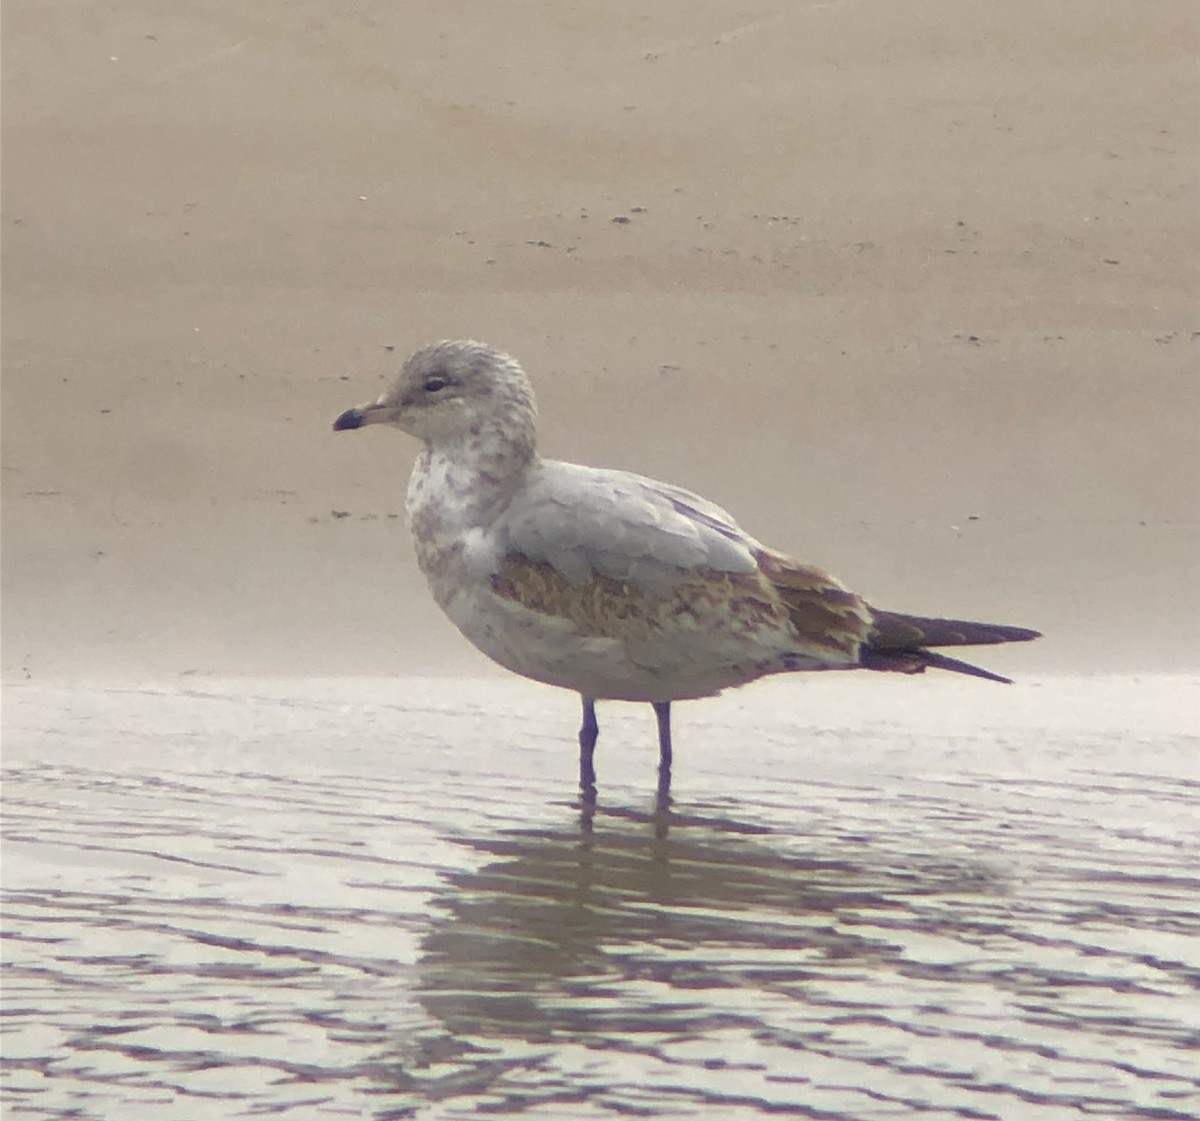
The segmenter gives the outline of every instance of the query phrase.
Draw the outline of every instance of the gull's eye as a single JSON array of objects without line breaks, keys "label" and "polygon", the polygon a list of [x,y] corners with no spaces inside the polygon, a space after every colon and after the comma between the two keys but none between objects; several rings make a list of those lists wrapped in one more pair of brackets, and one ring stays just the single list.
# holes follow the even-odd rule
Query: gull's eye
[{"label": "gull's eye", "polygon": [[423,388],[426,392],[435,393],[445,388],[449,383],[444,377],[438,376],[432,376],[424,381]]}]

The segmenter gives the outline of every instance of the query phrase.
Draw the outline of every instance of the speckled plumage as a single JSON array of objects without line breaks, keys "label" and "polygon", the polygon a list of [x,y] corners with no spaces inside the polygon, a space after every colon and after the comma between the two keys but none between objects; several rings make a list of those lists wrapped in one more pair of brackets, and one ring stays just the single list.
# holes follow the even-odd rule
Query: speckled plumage
[{"label": "speckled plumage", "polygon": [[924,649],[929,645],[1012,641],[1036,637],[1036,631],[879,613],[828,574],[770,550],[740,529],[729,514],[696,494],[634,474],[542,459],[536,449],[536,407],[528,378],[515,360],[474,341],[456,341],[429,346],[409,358],[393,386],[374,402],[348,411],[335,422],[336,430],[386,422],[424,441],[409,483],[407,509],[419,563],[439,606],[479,650],[516,673],[580,692],[585,704],[585,734],[591,705],[598,698],[655,703],[669,763],[669,702],[708,695],[778,672],[866,667],[918,673],[929,665],[994,676]]}]

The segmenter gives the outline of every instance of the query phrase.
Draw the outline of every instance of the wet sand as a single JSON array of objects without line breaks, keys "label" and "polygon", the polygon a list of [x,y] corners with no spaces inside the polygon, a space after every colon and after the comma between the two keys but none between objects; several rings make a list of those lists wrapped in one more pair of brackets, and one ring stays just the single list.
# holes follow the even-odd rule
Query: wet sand
[{"label": "wet sand", "polygon": [[600,805],[588,829],[573,801],[575,708],[566,694],[515,682],[445,680],[212,682],[199,687],[13,687],[6,711],[7,1104],[14,1117],[199,1119],[242,1116],[467,1118],[480,1112],[582,1118],[632,1113],[669,1117],[963,1118],[1194,1117],[1200,1105],[1194,1061],[1200,847],[1191,706],[1197,679],[1043,679],[1008,689],[947,681],[918,697],[904,682],[781,682],[680,709],[674,808],[654,813],[651,715],[628,705],[601,708]]}]

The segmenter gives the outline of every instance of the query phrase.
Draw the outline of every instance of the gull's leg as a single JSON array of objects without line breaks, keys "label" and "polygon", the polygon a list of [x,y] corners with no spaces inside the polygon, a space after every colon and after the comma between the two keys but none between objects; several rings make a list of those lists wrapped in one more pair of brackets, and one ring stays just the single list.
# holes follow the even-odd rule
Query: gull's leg
[{"label": "gull's leg", "polygon": [[657,791],[659,807],[663,808],[670,803],[670,791],[672,756],[672,748],[670,718],[670,702],[657,702],[653,704],[657,720],[660,754]]},{"label": "gull's leg", "polygon": [[593,760],[595,747],[599,732],[594,699],[582,694],[583,720],[579,733],[580,755],[580,790],[585,797],[594,801],[596,794],[596,777]]}]

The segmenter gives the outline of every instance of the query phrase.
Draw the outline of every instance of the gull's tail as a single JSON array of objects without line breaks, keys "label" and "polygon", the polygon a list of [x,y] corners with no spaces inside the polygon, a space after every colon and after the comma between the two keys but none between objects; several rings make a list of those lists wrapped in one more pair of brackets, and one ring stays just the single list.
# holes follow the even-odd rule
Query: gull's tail
[{"label": "gull's tail", "polygon": [[1024,628],[966,621],[914,616],[875,610],[873,614],[873,628],[860,652],[861,666],[873,670],[908,673],[922,673],[928,668],[942,669],[1004,683],[1012,683],[1009,679],[968,663],[931,651],[927,647],[979,645],[1026,641],[1041,637],[1039,632]]}]

